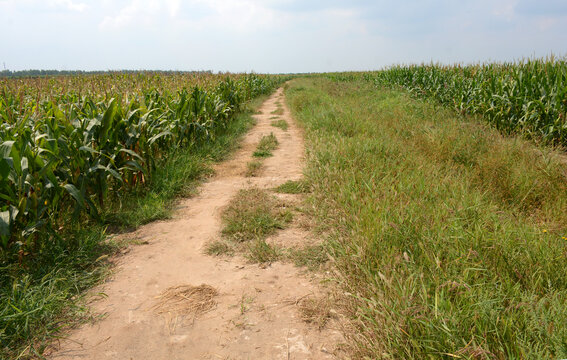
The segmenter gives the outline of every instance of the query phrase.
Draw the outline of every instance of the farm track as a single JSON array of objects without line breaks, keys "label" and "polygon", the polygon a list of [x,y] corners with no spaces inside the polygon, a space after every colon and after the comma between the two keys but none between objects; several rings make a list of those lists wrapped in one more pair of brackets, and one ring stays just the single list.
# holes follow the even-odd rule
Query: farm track
[{"label": "farm track", "polygon": [[[333,359],[336,345],[344,341],[333,320],[322,330],[301,320],[299,302],[309,296],[318,296],[324,292],[320,285],[321,274],[307,272],[289,263],[276,262],[266,266],[250,263],[240,256],[231,258],[206,256],[202,250],[208,242],[220,237],[221,211],[240,190],[252,187],[270,189],[289,180],[299,180],[302,176],[302,162],[304,151],[302,133],[295,124],[285,104],[283,117],[290,125],[287,132],[269,125],[278,101],[284,104],[283,93],[281,88],[260,107],[261,114],[255,115],[257,124],[245,137],[240,148],[231,159],[218,165],[215,176],[202,185],[199,196],[181,201],[173,219],[149,224],[128,235],[144,245],[131,245],[128,253],[118,258],[115,274],[109,281],[92,292],[107,294],[91,304],[94,313],[104,315],[102,319],[74,330],[59,344],[58,348],[48,359]],[[156,306],[160,304],[160,296],[169,288],[188,285],[197,286],[205,284],[219,292],[213,299],[216,304],[212,309],[198,316],[179,316],[171,312],[156,313]],[[273,132],[280,144],[273,157],[267,158],[258,177],[245,178],[246,166],[260,138]],[[276,234],[273,240],[280,245],[290,244],[294,245],[310,239],[309,233],[296,226]],[[299,195],[285,195],[286,200]]]}]

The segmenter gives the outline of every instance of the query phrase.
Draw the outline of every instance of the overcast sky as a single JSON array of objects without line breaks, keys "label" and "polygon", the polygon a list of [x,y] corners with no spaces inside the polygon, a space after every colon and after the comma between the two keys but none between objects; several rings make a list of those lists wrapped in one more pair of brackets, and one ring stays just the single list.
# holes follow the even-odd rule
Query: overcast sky
[{"label": "overcast sky", "polygon": [[379,69],[392,64],[429,62],[466,63],[492,60],[505,61],[552,54],[567,55],[567,0],[349,0],[52,0],[0,0],[0,66],[13,70],[31,69],[88,70],[145,69],[180,70],[202,70],[269,73],[312,72]]}]

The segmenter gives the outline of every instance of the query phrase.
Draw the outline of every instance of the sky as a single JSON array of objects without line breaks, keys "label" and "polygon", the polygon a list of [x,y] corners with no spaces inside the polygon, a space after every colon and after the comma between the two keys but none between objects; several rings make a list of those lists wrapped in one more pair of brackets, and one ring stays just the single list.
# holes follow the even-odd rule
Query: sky
[{"label": "sky", "polygon": [[67,70],[211,70],[215,72],[297,73],[314,72],[376,70],[395,64],[438,62],[447,64],[518,60],[524,58],[567,55],[567,0],[285,0],[0,0],[0,70],[48,69]]}]

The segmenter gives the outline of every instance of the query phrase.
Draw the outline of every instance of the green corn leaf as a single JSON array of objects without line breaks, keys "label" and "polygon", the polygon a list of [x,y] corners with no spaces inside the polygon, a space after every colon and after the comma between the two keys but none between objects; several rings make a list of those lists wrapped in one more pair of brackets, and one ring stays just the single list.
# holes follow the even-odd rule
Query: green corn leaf
[{"label": "green corn leaf", "polygon": [[10,165],[6,159],[2,158],[0,158],[0,181],[7,179],[10,173],[11,169]]},{"label": "green corn leaf", "polygon": [[4,157],[2,158],[6,158],[10,157],[10,156],[12,149],[12,148],[15,142],[13,141],[5,141],[0,144],[0,156]]},{"label": "green corn leaf", "polygon": [[10,234],[10,211],[3,211],[1,212],[0,213],[0,235],[5,236],[9,236]]},{"label": "green corn leaf", "polygon": [[119,152],[123,152],[128,154],[142,161],[143,161],[142,157],[134,151],[129,149],[123,148],[119,150]]},{"label": "green corn leaf", "polygon": [[81,146],[80,148],[79,146],[79,151],[84,151],[88,152],[92,154],[98,154],[101,152],[97,151],[91,147],[87,146]]},{"label": "green corn leaf", "polygon": [[79,190],[72,184],[66,184],[62,186],[67,190],[67,191],[75,200],[78,204],[79,204],[80,208],[84,208],[85,203],[85,199]]}]

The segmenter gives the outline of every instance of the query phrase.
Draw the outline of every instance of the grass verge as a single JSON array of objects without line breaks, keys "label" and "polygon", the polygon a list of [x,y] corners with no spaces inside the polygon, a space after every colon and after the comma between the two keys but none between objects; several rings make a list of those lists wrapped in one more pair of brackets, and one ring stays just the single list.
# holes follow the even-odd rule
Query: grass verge
[{"label": "grass verge", "polygon": [[452,359],[535,359],[567,357],[567,243],[567,185],[565,164],[553,149],[539,147],[517,138],[504,137],[477,119],[460,116],[424,101],[414,100],[404,92],[382,89],[360,82],[333,82],[322,79],[302,79],[291,82],[285,93],[293,114],[305,128],[308,159],[305,174],[313,192],[310,201],[320,224],[330,236],[330,251],[340,275],[338,279],[347,293],[353,294],[347,302],[354,328],[347,335],[356,348],[355,358]]},{"label": "grass verge", "polygon": [[90,319],[91,315],[85,305],[85,291],[101,281],[108,272],[111,264],[106,260],[123,245],[108,240],[105,235],[108,225],[114,230],[130,229],[154,220],[168,217],[176,197],[189,194],[194,190],[199,180],[211,173],[209,163],[223,159],[237,144],[237,140],[251,127],[253,120],[250,114],[267,97],[261,97],[249,104],[247,110],[236,117],[226,129],[217,133],[213,141],[182,150],[173,150],[170,156],[160,165],[152,183],[146,188],[120,199],[116,199],[104,215],[105,226],[91,225],[53,239],[48,245],[38,251],[32,262],[19,264],[5,261],[0,257],[0,359],[24,359],[40,357],[52,339],[64,329]]},{"label": "grass verge", "polygon": [[286,257],[294,262],[295,265],[299,267],[306,267],[310,270],[315,270],[320,268],[324,264],[328,261],[328,255],[325,246],[321,244],[317,245],[310,245],[303,248],[296,249],[292,248],[288,249]]},{"label": "grass verge", "polygon": [[279,193],[296,194],[309,193],[310,191],[309,184],[304,180],[300,180],[294,181],[289,179],[288,181],[278,186],[273,190]]}]

